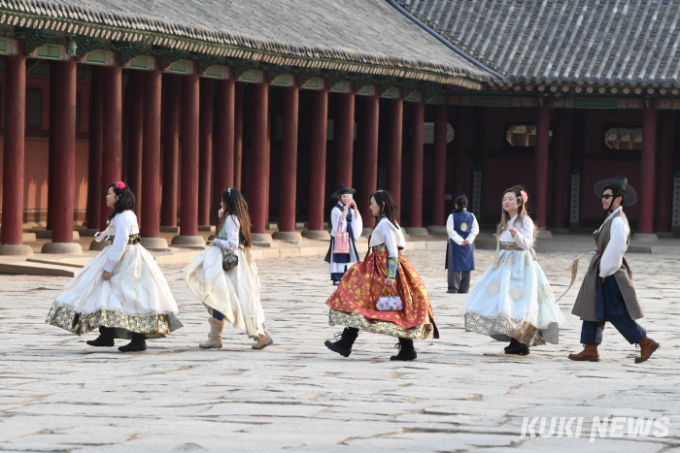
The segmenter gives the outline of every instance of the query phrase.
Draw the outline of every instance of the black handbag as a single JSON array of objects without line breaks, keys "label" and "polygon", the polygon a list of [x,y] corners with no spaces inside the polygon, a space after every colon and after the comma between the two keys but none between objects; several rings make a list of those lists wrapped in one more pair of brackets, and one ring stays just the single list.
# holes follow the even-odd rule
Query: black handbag
[{"label": "black handbag", "polygon": [[223,270],[228,271],[232,269],[237,266],[239,261],[236,253],[231,250],[224,250],[223,253],[223,259],[222,264]]}]

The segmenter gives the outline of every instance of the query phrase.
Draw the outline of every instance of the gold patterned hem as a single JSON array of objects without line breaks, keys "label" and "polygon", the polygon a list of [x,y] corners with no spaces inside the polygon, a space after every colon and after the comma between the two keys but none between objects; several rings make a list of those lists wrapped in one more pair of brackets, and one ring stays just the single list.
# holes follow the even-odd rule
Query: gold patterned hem
[{"label": "gold patterned hem", "polygon": [[465,314],[465,330],[488,336],[501,341],[508,341],[512,338],[528,346],[536,346],[546,344],[542,331],[524,320],[511,318],[507,315],[502,313],[497,316],[486,316],[473,312],[469,312]]},{"label": "gold patterned hem", "polygon": [[365,317],[359,313],[349,313],[331,309],[329,313],[329,325],[333,326],[338,325],[355,328],[369,332],[383,334],[400,338],[409,339],[425,339],[434,338],[435,329],[432,324],[426,324],[417,326],[409,329],[405,329],[395,323],[387,321],[373,320],[370,321]]},{"label": "gold patterned hem", "polygon": [[79,335],[92,331],[102,326],[115,328],[114,337],[119,338],[131,338],[131,333],[143,334],[150,338],[164,337],[184,326],[173,313],[152,315],[148,316],[132,315],[123,312],[102,309],[91,313],[78,313],[71,306],[59,304],[55,302],[51,307],[45,322],[73,333]]}]

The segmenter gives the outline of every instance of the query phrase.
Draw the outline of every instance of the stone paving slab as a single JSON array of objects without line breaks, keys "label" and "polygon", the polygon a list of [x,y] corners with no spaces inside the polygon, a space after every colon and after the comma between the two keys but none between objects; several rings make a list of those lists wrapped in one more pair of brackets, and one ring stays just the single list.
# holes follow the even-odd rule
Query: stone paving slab
[{"label": "stone paving slab", "polygon": [[[462,308],[466,296],[446,294],[443,251],[409,250],[407,254],[427,284],[442,339],[417,342],[418,360],[408,363],[389,362],[395,339],[361,332],[352,355],[346,359],[325,349],[323,342],[342,329],[328,326],[325,300],[333,290],[323,260],[317,256],[258,260],[267,324],[275,339],[275,345],[255,352],[245,334],[226,328],[224,348],[204,351],[196,346],[207,336],[207,315],[182,282],[181,265],[161,266],[178,301],[184,327],[166,339],[149,341],[149,351],[125,355],[114,349],[88,347],[84,342],[96,334],[78,337],[43,323],[50,304],[69,278],[0,275],[0,452],[93,452],[97,453],[158,452],[325,452],[428,451],[445,452],[576,451],[661,452],[680,451],[680,406],[678,362],[680,299],[680,258],[673,255],[629,254],[646,317],[641,322],[662,346],[645,364],[633,364],[636,351],[611,327],[606,328],[600,363],[577,363],[566,360],[567,353],[579,350],[579,321],[568,313],[578,288],[572,288],[560,304],[568,320],[561,332],[561,344],[532,348],[530,356],[504,356],[502,343],[464,331]],[[594,417],[668,417],[666,437],[590,438]],[[539,261],[558,294],[566,289],[572,253],[539,254]],[[577,438],[547,436],[551,417],[582,417],[582,435]],[[534,437],[521,437],[525,417],[549,417],[541,438],[537,423]],[[494,252],[478,250],[473,285],[490,263]]]}]

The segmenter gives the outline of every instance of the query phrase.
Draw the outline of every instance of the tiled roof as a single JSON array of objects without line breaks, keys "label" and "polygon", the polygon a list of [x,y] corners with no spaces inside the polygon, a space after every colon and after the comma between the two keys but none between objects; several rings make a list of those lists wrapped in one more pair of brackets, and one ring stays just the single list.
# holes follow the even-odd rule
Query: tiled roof
[{"label": "tiled roof", "polygon": [[[488,75],[443,45],[435,38],[381,0],[344,0],[331,2],[326,0],[31,0],[0,0],[0,13],[6,22],[18,16],[57,20],[104,27],[115,32],[124,31],[123,37],[144,34],[146,42],[163,45],[168,42],[167,37],[198,42],[199,50],[202,43],[207,43],[211,54],[222,55],[216,47],[250,49],[263,53],[308,60],[326,61],[325,66],[314,66],[347,70],[348,66],[338,65],[337,62],[354,64],[353,71],[417,78],[418,72],[463,78],[474,83],[488,81]],[[370,66],[381,66],[400,69],[405,71],[380,72]]]},{"label": "tiled roof", "polygon": [[624,86],[680,86],[680,36],[680,0],[413,0],[394,0],[410,14],[424,23],[463,52],[502,75],[506,84],[562,84]]}]

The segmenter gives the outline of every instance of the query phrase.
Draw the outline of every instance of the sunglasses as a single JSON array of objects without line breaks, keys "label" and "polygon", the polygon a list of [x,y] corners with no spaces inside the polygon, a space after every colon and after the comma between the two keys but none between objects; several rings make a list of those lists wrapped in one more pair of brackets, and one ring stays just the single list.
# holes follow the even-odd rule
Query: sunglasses
[{"label": "sunglasses", "polygon": [[602,199],[607,200],[614,197],[614,195],[610,194],[603,194],[602,197]]}]

